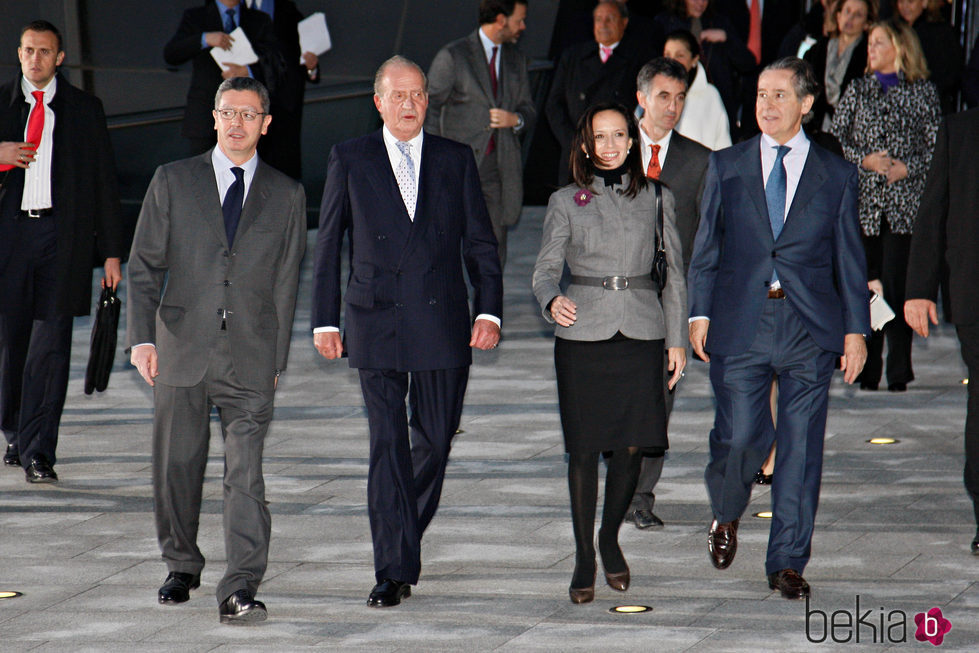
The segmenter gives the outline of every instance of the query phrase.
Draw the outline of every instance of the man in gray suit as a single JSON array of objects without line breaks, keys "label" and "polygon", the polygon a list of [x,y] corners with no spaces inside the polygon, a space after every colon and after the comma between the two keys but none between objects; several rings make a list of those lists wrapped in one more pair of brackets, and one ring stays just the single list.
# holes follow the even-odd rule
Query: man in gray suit
[{"label": "man in gray suit", "polygon": [[297,290],[299,266],[305,249],[305,193],[300,184],[257,159],[256,146],[270,123],[268,92],[260,82],[242,76],[224,81],[217,90],[213,114],[218,145],[206,154],[158,167],[145,197],[130,253],[127,338],[133,364],[154,391],[153,480],[157,535],[169,574],[157,597],[162,605],[188,601],[190,590],[198,588],[204,560],[196,541],[209,437],[209,416],[212,406],[217,406],[225,448],[224,525],[228,569],[216,589],[221,623],[249,623],[266,619],[266,607],[254,597],[267,565],[270,524],[262,474],[263,443],[272,416],[274,392],[280,372],[286,368]]},{"label": "man in gray suit", "polygon": [[[708,148],[676,132],[675,127],[681,117],[688,87],[686,72],[680,63],[664,57],[658,57],[644,65],[637,75],[637,99],[644,112],[640,124],[640,150],[647,177],[661,180],[674,196],[677,229],[682,250],[684,275],[687,270],[700,215],[700,199],[703,192],[710,152]],[[647,451],[643,458],[641,471],[633,501],[626,518],[639,529],[662,528],[663,522],[653,511],[655,496],[654,490],[662,471],[665,452]],[[667,423],[672,410],[675,390],[667,388],[664,382]]]},{"label": "man in gray suit", "polygon": [[523,190],[520,136],[528,132],[536,116],[529,85],[527,59],[515,44],[524,30],[527,7],[527,0],[481,0],[479,10],[480,27],[468,36],[449,43],[437,53],[428,74],[429,104],[425,128],[429,132],[467,144],[474,150],[484,197],[498,244],[501,266],[506,263],[507,227],[517,223],[522,206]]}]

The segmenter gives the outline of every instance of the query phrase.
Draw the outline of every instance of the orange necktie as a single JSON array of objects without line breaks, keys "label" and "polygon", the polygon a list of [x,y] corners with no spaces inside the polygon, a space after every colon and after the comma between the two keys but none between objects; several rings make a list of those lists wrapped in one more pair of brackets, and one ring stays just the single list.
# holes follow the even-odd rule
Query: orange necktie
[{"label": "orange necktie", "polygon": [[647,177],[653,179],[659,179],[661,172],[661,168],[658,157],[660,149],[660,145],[656,144],[651,144],[650,147],[652,151],[652,155],[648,164],[646,174]]},{"label": "orange necktie", "polygon": [[[31,95],[35,98],[35,103],[29,116],[26,135],[26,141],[35,145],[35,152],[39,147],[44,125],[44,105],[43,103],[44,91],[33,91]],[[16,166],[8,164],[6,165],[0,165],[0,172],[10,170]]]},{"label": "orange necktie", "polygon": [[762,46],[761,37],[761,26],[762,20],[761,13],[760,0],[752,0],[750,8],[749,19],[749,34],[747,46],[754,56],[756,63],[760,63],[761,59]]}]

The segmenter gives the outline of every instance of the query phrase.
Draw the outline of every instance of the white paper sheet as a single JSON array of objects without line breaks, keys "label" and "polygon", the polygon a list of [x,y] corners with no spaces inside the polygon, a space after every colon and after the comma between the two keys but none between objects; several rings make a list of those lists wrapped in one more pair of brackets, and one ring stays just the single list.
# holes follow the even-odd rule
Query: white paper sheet
[{"label": "white paper sheet", "polygon": [[883,298],[875,293],[873,293],[870,302],[870,306],[871,326],[874,331],[879,331],[884,327],[886,323],[895,318],[895,313]]},{"label": "white paper sheet", "polygon": [[[298,23],[298,29],[301,52],[312,52],[318,56],[332,49],[332,43],[325,16],[322,12],[315,12]],[[299,63],[303,63],[301,58]]]},{"label": "white paper sheet", "polygon": [[210,53],[212,57],[222,70],[224,69],[223,63],[229,63],[246,66],[258,62],[259,58],[253,49],[247,37],[241,27],[238,27],[228,35],[233,39],[232,47],[229,51],[218,47],[212,47]]}]

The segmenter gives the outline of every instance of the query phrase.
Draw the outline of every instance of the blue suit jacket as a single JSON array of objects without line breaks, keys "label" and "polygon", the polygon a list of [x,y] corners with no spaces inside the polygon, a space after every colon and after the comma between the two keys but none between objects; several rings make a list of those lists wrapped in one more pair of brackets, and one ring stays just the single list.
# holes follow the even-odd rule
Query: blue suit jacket
[{"label": "blue suit jacket", "polygon": [[471,147],[426,133],[423,143],[415,220],[409,220],[380,131],[336,145],[330,155],[321,209],[314,270],[312,327],[340,326],[340,253],[344,232],[349,230],[351,271],[346,290],[345,341],[351,367],[411,371],[455,368],[472,364],[470,342],[472,321],[463,269],[463,260],[474,290],[473,307],[476,314],[488,313],[502,318],[502,272]]},{"label": "blue suit jacket", "polygon": [[689,270],[688,289],[691,316],[706,316],[711,319],[706,346],[708,353],[723,355],[742,354],[752,344],[774,268],[790,303],[814,340],[822,349],[842,354],[845,333],[870,333],[866,267],[858,217],[858,184],[856,167],[813,143],[779,239],[774,240],[769,220],[762,176],[759,135],[735,146],[712,153],[701,208],[701,217]]}]

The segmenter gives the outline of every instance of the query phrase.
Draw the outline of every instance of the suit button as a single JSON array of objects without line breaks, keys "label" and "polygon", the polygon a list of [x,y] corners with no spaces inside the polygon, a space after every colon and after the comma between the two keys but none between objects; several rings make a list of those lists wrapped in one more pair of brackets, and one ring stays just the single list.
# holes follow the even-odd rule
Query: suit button
[{"label": "suit button", "polygon": [[224,280],[224,286],[230,286],[231,284],[230,280]]},{"label": "suit button", "polygon": [[378,241],[382,241],[386,239],[386,236],[384,235],[377,235],[376,238]]},{"label": "suit button", "polygon": [[229,257],[229,253],[227,251],[223,251],[225,252],[222,252],[222,256],[226,258]]},{"label": "suit button", "polygon": [[774,258],[778,257],[777,256],[777,254],[775,250],[774,249],[771,253],[771,257]]},{"label": "suit button", "polygon": [[405,306],[405,304],[401,303],[397,303],[395,304],[396,308],[404,308]]},{"label": "suit button", "polygon": [[437,304],[437,300],[434,298],[430,298],[429,304],[432,305],[433,305]]},{"label": "suit button", "polygon": [[397,269],[395,272],[396,276],[400,276],[402,275],[402,271],[401,269]]}]

